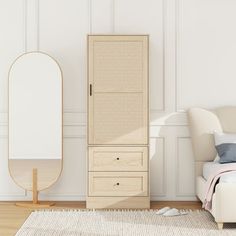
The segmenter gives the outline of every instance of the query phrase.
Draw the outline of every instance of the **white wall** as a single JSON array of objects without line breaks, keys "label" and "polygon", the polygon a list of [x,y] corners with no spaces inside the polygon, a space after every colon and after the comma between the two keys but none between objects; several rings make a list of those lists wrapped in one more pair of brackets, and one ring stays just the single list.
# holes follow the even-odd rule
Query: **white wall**
[{"label": "white wall", "polygon": [[13,59],[23,52],[35,50],[39,50],[49,53],[60,63],[64,74],[64,169],[61,178],[53,187],[41,194],[41,198],[60,200],[84,200],[86,192],[86,136],[86,37],[87,33],[102,34],[150,34],[151,128],[151,149],[150,153],[151,171],[151,196],[153,200],[194,200],[194,173],[193,158],[186,114],[186,109],[192,106],[199,106],[211,108],[221,105],[236,105],[236,99],[235,87],[236,83],[236,32],[235,27],[236,17],[235,13],[236,7],[236,0],[62,0],[0,0],[0,7],[0,149],[0,200],[6,200],[29,199],[30,195],[26,193],[15,185],[8,174],[7,161],[7,73]]}]

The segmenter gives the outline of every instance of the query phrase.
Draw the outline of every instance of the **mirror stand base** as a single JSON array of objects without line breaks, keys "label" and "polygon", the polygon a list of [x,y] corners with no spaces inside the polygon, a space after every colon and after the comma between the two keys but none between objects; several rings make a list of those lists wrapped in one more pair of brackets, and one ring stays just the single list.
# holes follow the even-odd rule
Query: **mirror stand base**
[{"label": "mirror stand base", "polygon": [[32,203],[30,202],[20,202],[15,204],[16,206],[28,208],[48,208],[54,205],[56,203],[45,202],[39,203],[38,200],[38,190],[37,186],[38,182],[37,170],[35,167],[32,171],[32,181],[33,179],[32,185],[32,189],[33,199]]}]

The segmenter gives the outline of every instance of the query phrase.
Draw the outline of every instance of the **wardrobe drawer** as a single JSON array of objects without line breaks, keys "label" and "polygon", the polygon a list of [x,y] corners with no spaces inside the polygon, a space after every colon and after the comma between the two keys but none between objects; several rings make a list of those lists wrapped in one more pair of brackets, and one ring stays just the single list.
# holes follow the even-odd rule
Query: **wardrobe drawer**
[{"label": "wardrobe drawer", "polygon": [[146,172],[117,172],[113,173],[109,172],[89,172],[89,196],[147,196],[148,194],[148,173]]},{"label": "wardrobe drawer", "polygon": [[148,169],[148,147],[89,147],[89,161],[88,165],[89,167],[89,171],[147,171]]}]

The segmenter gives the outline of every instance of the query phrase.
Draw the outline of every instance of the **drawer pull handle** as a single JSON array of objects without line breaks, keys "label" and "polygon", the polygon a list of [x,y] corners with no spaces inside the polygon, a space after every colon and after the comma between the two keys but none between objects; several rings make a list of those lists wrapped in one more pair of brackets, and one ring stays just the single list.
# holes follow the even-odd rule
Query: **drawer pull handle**
[{"label": "drawer pull handle", "polygon": [[119,185],[119,183],[115,184],[118,185]]},{"label": "drawer pull handle", "polygon": [[90,84],[89,87],[89,93],[91,97],[92,95],[92,84]]},{"label": "drawer pull handle", "polygon": [[116,160],[119,160],[119,157],[117,157]]}]

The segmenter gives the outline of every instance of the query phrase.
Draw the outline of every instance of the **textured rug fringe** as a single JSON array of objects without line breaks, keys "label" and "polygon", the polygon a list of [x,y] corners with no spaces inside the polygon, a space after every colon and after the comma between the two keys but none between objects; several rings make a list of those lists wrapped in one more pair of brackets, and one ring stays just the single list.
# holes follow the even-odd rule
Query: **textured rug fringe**
[{"label": "textured rug fringe", "polygon": [[[160,209],[70,209],[65,208],[63,209],[39,209],[32,211],[35,212],[98,212],[102,211],[107,212],[155,212],[159,210]],[[203,209],[178,209],[182,212],[188,212],[186,213],[195,212],[205,212],[205,210]]]}]

